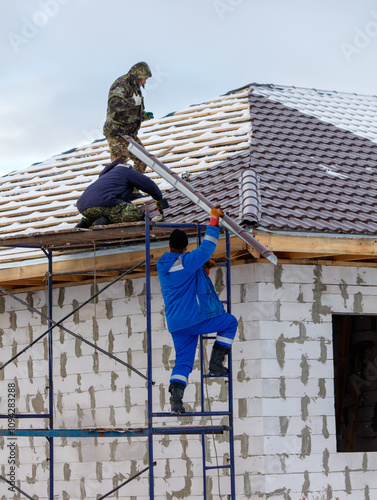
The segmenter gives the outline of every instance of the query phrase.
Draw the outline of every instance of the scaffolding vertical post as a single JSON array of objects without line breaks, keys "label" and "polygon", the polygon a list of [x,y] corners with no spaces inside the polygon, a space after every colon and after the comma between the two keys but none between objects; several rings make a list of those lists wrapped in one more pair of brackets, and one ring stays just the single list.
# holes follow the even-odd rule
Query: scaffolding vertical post
[{"label": "scaffolding vertical post", "polygon": [[[204,413],[205,409],[204,400],[205,402],[204,393],[204,378],[203,376],[204,372],[204,368],[203,357],[204,349],[203,336],[200,336],[200,370],[201,378],[200,376],[201,398],[201,411]],[[206,499],[207,497],[206,470],[206,453],[205,449],[206,443],[206,437],[204,433],[201,434],[202,454],[202,463],[203,485],[203,498]],[[198,245],[202,244],[201,243],[201,230],[198,226]]]},{"label": "scaffolding vertical post", "polygon": [[[48,321],[48,328],[50,328],[48,335],[48,364],[49,376],[48,374],[49,384],[48,390],[49,398],[49,425],[50,429],[54,429],[54,414],[53,416],[54,406],[53,367],[53,346],[52,311],[53,310],[52,305],[53,301],[52,296],[52,251],[50,250],[47,255],[48,259],[48,317],[50,318]],[[47,438],[49,443],[49,496],[51,500],[54,500],[54,439],[52,436]]]},{"label": "scaffolding vertical post", "polygon": [[150,500],[154,500],[154,482],[153,459],[153,435],[152,404],[153,400],[152,391],[152,341],[151,318],[151,294],[150,271],[150,228],[149,211],[146,211],[145,216],[145,258],[146,280],[146,293],[147,337],[147,372],[148,414],[148,446],[149,468],[149,494]]},{"label": "scaffolding vertical post", "polygon": [[[232,363],[232,357],[229,353],[228,360],[229,373],[228,384],[229,414],[229,436],[230,468],[231,494],[231,500],[235,500],[235,481],[234,436],[233,406],[233,386]],[[226,232],[226,278],[227,300],[227,312],[231,314],[231,276],[230,243],[230,235],[228,229]]]}]

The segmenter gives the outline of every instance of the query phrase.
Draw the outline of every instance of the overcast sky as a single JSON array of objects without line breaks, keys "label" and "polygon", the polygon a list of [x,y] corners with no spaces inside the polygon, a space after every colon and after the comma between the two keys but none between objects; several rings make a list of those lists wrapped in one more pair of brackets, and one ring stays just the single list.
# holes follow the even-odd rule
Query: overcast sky
[{"label": "overcast sky", "polygon": [[106,111],[108,90],[112,82],[138,61],[147,61],[153,72],[144,92],[146,109],[159,117],[217,96],[250,83],[270,83],[375,95],[377,82],[377,1],[357,0],[71,0],[2,0],[0,4],[0,44],[1,64],[0,95],[0,175],[25,167],[77,146],[81,146],[101,137]]}]

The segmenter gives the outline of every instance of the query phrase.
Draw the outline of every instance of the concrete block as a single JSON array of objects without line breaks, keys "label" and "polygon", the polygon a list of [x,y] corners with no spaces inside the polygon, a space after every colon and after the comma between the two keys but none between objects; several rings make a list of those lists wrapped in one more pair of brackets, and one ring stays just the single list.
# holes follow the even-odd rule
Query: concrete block
[{"label": "concrete block", "polygon": [[372,453],[364,453],[360,452],[356,453],[352,452],[344,452],[340,453],[330,453],[328,462],[329,468],[332,472],[344,472],[347,466],[350,470],[356,470],[363,471],[365,461],[367,461],[368,466],[368,470],[374,470],[373,459],[371,463],[370,460],[375,455]]},{"label": "concrete block", "polygon": [[359,267],[361,268],[356,268],[357,272],[355,284],[358,285],[374,286],[377,282],[377,271],[375,268],[371,268],[369,267],[365,268]]},{"label": "concrete block", "polygon": [[[238,331],[235,338],[237,340],[239,339],[243,341],[247,341],[260,338],[260,321],[245,321],[239,317],[238,320],[239,322],[238,327]],[[274,322],[269,322],[272,324]]]},{"label": "concrete block", "polygon": [[289,417],[293,415],[301,415],[301,398],[292,398],[286,399],[278,398],[274,399],[270,398],[264,398],[262,402],[263,416],[285,416]]},{"label": "concrete block", "polygon": [[312,321],[312,304],[308,303],[301,303],[285,302],[281,302],[279,310],[279,320],[284,321],[298,322],[299,321],[303,322],[304,321]]},{"label": "concrete block", "polygon": [[327,450],[331,453],[336,451],[336,436],[335,434],[328,437],[326,437],[322,435],[315,435],[315,440],[313,436],[313,439],[311,441],[311,453],[318,453],[322,454],[323,453]]},{"label": "concrete block", "polygon": [[[64,304],[72,304],[75,302],[81,304],[92,296],[92,285],[81,285],[76,287],[70,287],[65,289],[64,300]],[[55,303],[58,303],[57,297]],[[106,286],[103,283],[102,286]]]},{"label": "concrete block", "polygon": [[280,378],[264,378],[253,382],[254,385],[257,381],[258,382],[262,385],[262,394],[264,398],[281,398],[281,382]]},{"label": "concrete block", "polygon": [[[109,287],[99,294],[98,299],[102,301],[105,301],[109,299],[116,299],[122,297],[124,297],[125,293],[124,289],[125,285],[124,284],[124,280],[120,280],[113,284]],[[100,283],[98,286],[101,290],[111,282]],[[81,297],[87,294],[88,299],[90,295],[90,286],[89,289],[83,293]]]},{"label": "concrete block", "polygon": [[264,392],[263,381],[260,379],[255,379],[251,382],[246,380],[240,383],[234,383],[233,394],[233,398],[236,399],[262,397],[262,396],[266,397]]},{"label": "concrete block", "polygon": [[321,298],[321,305],[330,309],[332,313],[336,313],[343,314],[350,313],[354,312],[354,303],[353,305],[354,299],[352,295],[349,300],[345,302],[343,297],[339,294],[337,295],[331,294],[324,294]]},{"label": "concrete block", "polygon": [[106,318],[106,305],[104,301],[100,301],[97,303],[89,303],[82,307],[78,312],[80,321],[87,321],[91,322],[93,318]]},{"label": "concrete block", "polygon": [[141,314],[133,314],[128,316],[130,321],[131,329],[132,332],[142,332],[146,331],[147,328],[146,323],[146,318]]},{"label": "concrete block", "polygon": [[251,359],[270,358],[276,358],[276,345],[275,341],[269,339],[265,340],[252,339],[246,342],[238,342],[236,340],[233,344],[232,355],[233,360]]},{"label": "concrete block", "polygon": [[246,265],[238,265],[232,267],[231,278],[232,285],[238,284],[242,284],[246,282],[256,282],[255,275],[255,265],[250,266]]},{"label": "concrete block", "polygon": [[161,312],[164,308],[164,302],[162,296],[163,295],[154,295],[152,296],[151,305],[151,312],[153,313],[157,313],[161,314]]},{"label": "concrete block", "polygon": [[232,309],[232,314],[239,320],[241,317],[244,322],[249,321],[261,320],[268,321],[276,321],[277,317],[277,305],[272,302],[260,302],[262,303],[240,304],[235,304]]},{"label": "concrete block", "polygon": [[370,487],[377,486],[376,473],[375,471],[369,471],[359,470],[355,471],[351,470],[350,473],[350,480],[352,487],[352,491],[353,489],[360,490],[364,490],[366,486]]},{"label": "concrete block", "polygon": [[[288,480],[287,490],[289,488],[291,497],[300,499],[304,498],[310,500],[322,500],[327,498],[327,493],[328,477],[322,472],[316,472],[318,473],[304,471],[302,474],[285,474]],[[271,478],[266,479],[266,486],[269,491],[274,491],[275,488],[280,489],[284,483],[284,475],[276,475]],[[307,484],[307,480],[309,481],[308,485],[308,489],[306,494],[303,493],[304,485]]]},{"label": "concrete block", "polygon": [[311,398],[316,397],[321,397],[322,392],[320,391],[325,391],[324,396],[328,397],[333,398],[334,392],[333,379],[320,379],[324,381],[321,384],[321,388],[319,385],[319,379],[310,378],[306,384],[299,378],[290,378],[286,377],[285,380],[285,393],[286,397],[302,397],[306,395]]},{"label": "concrete block", "polygon": [[309,378],[334,378],[334,368],[332,360],[327,361],[325,364],[320,361],[316,360],[309,360]]},{"label": "concrete block", "polygon": [[292,360],[288,363],[285,363],[283,367],[280,366],[277,360],[271,359],[261,359],[260,362],[260,376],[263,378],[274,378],[287,377],[300,378],[302,374],[302,369],[300,365],[302,360]]},{"label": "concrete block", "polygon": [[320,323],[304,322],[301,328],[303,328],[307,337],[311,339],[320,339],[322,336],[325,340],[332,341],[332,321],[327,321]]},{"label": "concrete block", "polygon": [[250,427],[247,431],[244,424],[245,420],[249,417],[258,417],[263,416],[262,405],[262,398],[253,398],[251,399],[239,399],[236,406],[234,406],[234,416],[239,419],[237,425],[239,432],[246,432],[250,432]]},{"label": "concrete block", "polygon": [[[358,276],[364,276],[362,268],[347,266],[321,266],[321,271],[322,283],[331,284],[339,284],[346,283],[350,285],[357,285],[360,279]],[[371,271],[373,270],[369,268]]]},{"label": "concrete block", "polygon": [[320,415],[335,416],[334,399],[335,398],[329,397],[327,398],[311,398],[309,406],[309,411],[311,415]]},{"label": "concrete block", "polygon": [[291,435],[292,436],[281,437],[283,436],[264,436],[264,452],[266,455],[279,454],[284,454],[288,455],[292,454],[299,455],[301,454],[302,441],[300,437]]},{"label": "concrete block", "polygon": [[276,340],[282,335],[286,338],[299,338],[300,332],[304,328],[300,327],[299,322],[285,321],[281,321],[277,322],[276,320],[267,321],[264,320],[260,321],[258,327],[258,331],[255,327],[255,330],[259,332],[259,337],[262,339],[269,339]]},{"label": "concrete block", "polygon": [[315,277],[314,271],[316,266],[307,265],[293,265],[288,264],[281,266],[281,276],[280,278],[282,283],[291,283],[298,284],[296,283],[305,284],[309,284],[314,283]]},{"label": "concrete block", "polygon": [[[301,291],[299,283],[283,283],[282,286],[276,287],[275,283],[258,283],[258,293],[257,300],[264,301],[273,301],[290,302],[297,303],[299,299]],[[245,302],[250,300],[246,293]],[[246,285],[247,287],[251,285]]]},{"label": "concrete block", "polygon": [[[288,420],[283,422],[287,425],[284,428],[284,435],[288,436],[291,435],[296,435],[299,433],[298,430],[303,428],[303,426],[307,426],[310,430],[314,440],[316,435],[323,436],[324,424],[325,424],[330,435],[335,435],[335,420],[331,417],[317,416],[313,416],[310,414],[304,419],[302,414],[289,416]],[[279,418],[279,432],[278,436],[282,434],[280,427],[280,416]],[[266,422],[269,422],[270,418],[274,417],[268,417]]]},{"label": "concrete block", "polygon": [[303,342],[299,341],[292,341],[288,338],[286,342],[285,339],[281,339],[281,341],[284,345],[284,358],[286,361],[290,360],[299,359],[303,356],[307,357],[310,360],[318,359],[321,355],[321,348],[324,348],[318,340],[307,340]]}]

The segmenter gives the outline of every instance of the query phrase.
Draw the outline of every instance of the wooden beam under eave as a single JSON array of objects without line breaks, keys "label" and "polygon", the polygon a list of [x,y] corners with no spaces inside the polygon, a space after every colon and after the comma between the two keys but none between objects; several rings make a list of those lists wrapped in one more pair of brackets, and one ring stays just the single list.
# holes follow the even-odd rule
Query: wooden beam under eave
[{"label": "wooden beam under eave", "polygon": [[[117,275],[120,269],[130,268],[145,260],[145,250],[139,250],[137,251],[120,253],[108,255],[94,255],[87,257],[79,257],[79,253],[76,259],[72,259],[53,261],[52,268],[52,273],[65,273],[60,277],[53,277],[53,282],[60,281],[64,284],[73,280],[73,284],[82,284],[94,279],[94,275],[88,276],[83,273],[94,273],[95,269],[108,270],[109,277],[104,277],[103,273],[96,274],[96,281],[102,280],[105,281],[111,279],[111,275]],[[48,267],[47,258],[45,264],[29,265],[24,265],[20,262],[19,266],[12,267],[5,269],[0,269],[0,285],[7,289],[6,283],[9,283],[13,288],[24,287],[28,280],[32,280],[36,280],[35,286],[39,283],[42,288],[47,287],[47,282],[45,278]],[[166,240],[166,246],[158,248],[151,248],[151,272],[154,267],[156,262],[164,253],[168,251],[168,243]],[[226,254],[226,242],[225,238],[220,238],[213,257],[224,257]],[[246,249],[246,244],[238,238],[231,237],[231,253]],[[143,264],[140,270],[134,270],[132,275],[126,275],[125,279],[145,274],[145,264]],[[190,251],[196,248],[197,244],[190,244],[188,248]],[[76,281],[76,275],[80,276],[79,281]],[[65,253],[59,252],[60,257]],[[31,287],[32,283],[29,281]]]},{"label": "wooden beam under eave", "polygon": [[313,257],[321,255],[326,256],[344,256],[351,255],[365,258],[367,256],[377,258],[377,238],[350,237],[314,236],[306,236],[288,234],[266,233],[256,230],[253,234],[254,237],[273,252],[287,254],[293,257],[300,254],[307,254],[307,257],[312,255]]},{"label": "wooden beam under eave", "polygon": [[[63,282],[67,281],[78,282],[82,282],[85,278],[88,275],[78,274],[73,275],[69,275],[63,274],[65,275],[60,275],[56,276],[52,275],[52,281],[55,282]],[[88,276],[92,277],[92,274]],[[102,275],[104,273],[101,273],[101,277]]]},{"label": "wooden beam under eave", "polygon": [[374,261],[377,262],[377,256],[369,255],[338,255],[334,257],[335,262],[336,261],[357,261],[366,260],[370,262]]},{"label": "wooden beam under eave", "polygon": [[331,254],[327,253],[317,253],[299,252],[295,253],[291,252],[276,252],[279,259],[279,260],[283,259],[287,260],[294,260],[317,259],[327,259],[329,260],[334,258],[335,257]]}]

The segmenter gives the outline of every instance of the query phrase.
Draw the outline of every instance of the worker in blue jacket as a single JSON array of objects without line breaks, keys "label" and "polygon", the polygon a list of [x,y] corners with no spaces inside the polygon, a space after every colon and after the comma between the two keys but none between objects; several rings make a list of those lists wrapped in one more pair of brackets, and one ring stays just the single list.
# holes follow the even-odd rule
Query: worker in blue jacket
[{"label": "worker in blue jacket", "polygon": [[76,205],[83,218],[75,227],[86,228],[93,226],[138,221],[144,219],[144,213],[140,207],[135,205],[130,202],[134,199],[133,190],[136,188],[150,195],[156,202],[157,208],[161,211],[168,206],[167,200],[163,197],[158,185],[144,174],[135,170],[130,166],[124,164],[122,158],[118,159],[105,167],[100,173],[98,179],[88,186],[77,201]]},{"label": "worker in blue jacket", "polygon": [[213,376],[223,376],[228,374],[228,369],[222,365],[226,355],[230,353],[233,340],[236,333],[238,324],[237,320],[233,315],[226,313],[209,277],[209,269],[216,264],[209,260],[215,250],[218,240],[220,231],[218,227],[219,218],[224,214],[220,207],[216,206],[211,211],[210,221],[201,245],[191,252],[187,253],[188,239],[186,234],[183,230],[176,229],[171,233],[169,242],[170,252],[164,254],[156,263],[164,301],[167,325],[173,339],[176,354],[175,365],[171,374],[169,388],[172,413],[177,414],[186,413],[182,403],[184,391],[194,364],[195,354],[199,335],[217,332],[216,340],[213,346],[209,366],[209,374]]}]

